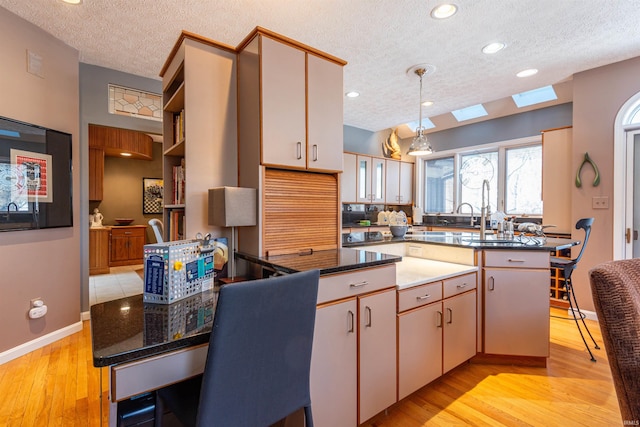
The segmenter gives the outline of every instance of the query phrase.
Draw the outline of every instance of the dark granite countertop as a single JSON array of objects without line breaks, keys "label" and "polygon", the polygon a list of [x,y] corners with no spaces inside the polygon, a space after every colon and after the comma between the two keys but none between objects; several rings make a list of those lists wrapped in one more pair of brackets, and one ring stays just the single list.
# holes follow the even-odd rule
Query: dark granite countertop
[{"label": "dark granite countertop", "polygon": [[484,240],[480,240],[479,234],[471,232],[450,232],[433,231],[416,234],[407,234],[403,237],[394,237],[388,238],[377,232],[353,232],[343,236],[343,247],[361,247],[365,250],[367,245],[375,245],[389,243],[408,242],[464,247],[481,250],[491,249],[532,250],[555,251],[565,249],[579,244],[579,241],[561,238],[547,238],[527,236],[517,236],[513,239],[500,239],[496,234],[487,234]]},{"label": "dark granite countertop", "polygon": [[236,258],[243,259],[249,262],[261,265],[279,272],[290,273],[315,269],[320,269],[320,275],[336,273],[394,263],[403,260],[400,256],[369,252],[364,249],[346,248],[334,250],[317,251],[300,255],[296,254],[287,255],[269,256],[262,257],[241,252],[236,252]]},{"label": "dark granite countertop", "polygon": [[91,306],[91,327],[94,367],[102,367],[132,361],[208,342],[212,325],[218,293],[217,289],[203,292],[168,305],[162,304],[144,303],[142,294],[98,304]]},{"label": "dark granite countertop", "polygon": [[[167,305],[143,302],[143,294],[132,296],[91,306],[91,326],[94,366],[103,367],[132,361],[209,342],[218,293],[216,288]],[[314,269],[319,269],[322,275],[394,263],[400,261],[402,257],[372,252],[361,249],[342,249],[340,250],[317,251],[307,255],[286,255],[267,257],[259,257],[243,253],[237,253],[236,257],[285,273],[290,273]]]}]

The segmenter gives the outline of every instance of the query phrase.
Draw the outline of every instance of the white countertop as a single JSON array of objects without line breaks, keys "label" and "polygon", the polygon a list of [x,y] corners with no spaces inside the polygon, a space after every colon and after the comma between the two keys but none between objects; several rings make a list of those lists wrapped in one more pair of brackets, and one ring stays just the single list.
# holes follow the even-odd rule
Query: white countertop
[{"label": "white countertop", "polygon": [[478,267],[475,266],[451,263],[413,257],[403,256],[402,261],[396,263],[396,281],[397,289],[404,289],[430,282],[441,280],[464,274],[478,271]]}]

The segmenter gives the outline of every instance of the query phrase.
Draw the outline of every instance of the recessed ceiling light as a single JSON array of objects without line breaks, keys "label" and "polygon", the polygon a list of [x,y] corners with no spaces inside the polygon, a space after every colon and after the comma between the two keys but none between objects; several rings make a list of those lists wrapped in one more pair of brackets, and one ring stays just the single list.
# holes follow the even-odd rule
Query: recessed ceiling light
[{"label": "recessed ceiling light", "polygon": [[538,70],[534,68],[530,68],[532,69],[527,69],[519,72],[515,75],[517,75],[517,77],[522,77],[520,78],[532,76],[538,73]]},{"label": "recessed ceiling light", "polygon": [[432,101],[427,100],[422,103],[423,106],[428,107],[433,105],[435,103]]},{"label": "recessed ceiling light", "polygon": [[482,52],[486,54],[493,54],[498,52],[506,47],[506,44],[501,42],[495,42],[488,44],[482,48]]},{"label": "recessed ceiling light", "polygon": [[445,19],[454,15],[457,11],[457,6],[453,4],[442,4],[435,7],[431,12],[431,16],[436,19]]},{"label": "recessed ceiling light", "polygon": [[120,155],[126,157],[130,157],[133,155],[130,153],[123,152],[119,154],[122,154]]},{"label": "recessed ceiling light", "polygon": [[83,0],[61,0],[65,3],[72,4],[72,5],[76,5],[81,4]]},{"label": "recessed ceiling light", "polygon": [[355,98],[359,96],[360,94],[359,92],[355,91],[349,91],[351,92],[347,92],[345,95],[350,98]]}]

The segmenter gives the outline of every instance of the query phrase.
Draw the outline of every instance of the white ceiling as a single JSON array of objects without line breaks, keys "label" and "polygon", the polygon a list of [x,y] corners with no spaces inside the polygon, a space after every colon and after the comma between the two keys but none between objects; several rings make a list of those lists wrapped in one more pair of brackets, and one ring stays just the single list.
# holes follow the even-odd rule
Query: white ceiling
[{"label": "white ceiling", "polygon": [[[85,0],[78,6],[70,6],[58,0],[0,0],[0,5],[40,27],[80,51],[80,61],[156,79],[166,58],[183,29],[235,47],[255,26],[261,26],[346,60],[344,91],[360,91],[361,97],[344,100],[344,124],[373,131],[394,127],[418,119],[418,77],[406,75],[406,70],[416,64],[427,63],[436,66],[436,72],[424,78],[424,98],[435,101],[435,105],[423,109],[425,117],[435,117],[474,104],[498,100],[516,93],[568,80],[575,73],[640,55],[640,1],[633,0],[454,0],[460,10],[453,17],[438,21],[430,17],[431,9],[444,1],[432,0]],[[491,57],[481,53],[481,47],[492,41],[505,41],[507,48]],[[533,67],[541,71],[533,77],[522,79],[515,77],[516,72]]]}]

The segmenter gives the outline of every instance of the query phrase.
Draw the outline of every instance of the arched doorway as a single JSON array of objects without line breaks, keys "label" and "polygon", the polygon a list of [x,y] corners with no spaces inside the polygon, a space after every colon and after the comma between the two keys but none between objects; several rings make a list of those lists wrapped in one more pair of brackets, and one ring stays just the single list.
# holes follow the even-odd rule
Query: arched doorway
[{"label": "arched doorway", "polygon": [[640,175],[640,93],[636,93],[624,104],[617,114],[615,124],[614,147],[614,229],[613,237],[614,259],[624,259],[636,257],[640,257],[640,240],[638,236],[640,229],[640,185],[634,186],[634,176]]}]

